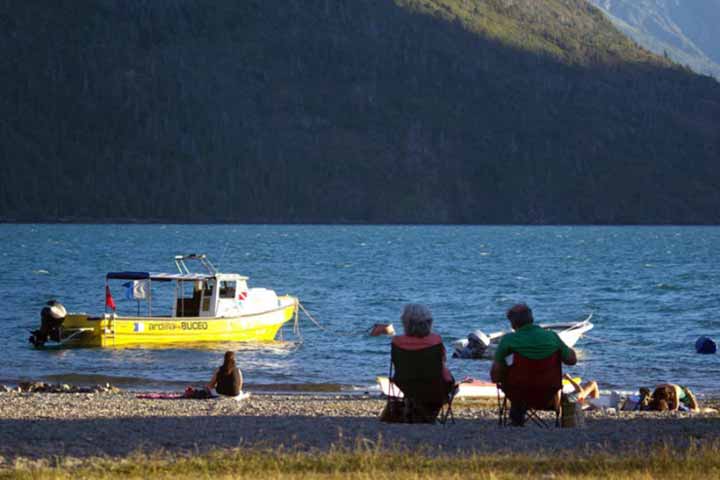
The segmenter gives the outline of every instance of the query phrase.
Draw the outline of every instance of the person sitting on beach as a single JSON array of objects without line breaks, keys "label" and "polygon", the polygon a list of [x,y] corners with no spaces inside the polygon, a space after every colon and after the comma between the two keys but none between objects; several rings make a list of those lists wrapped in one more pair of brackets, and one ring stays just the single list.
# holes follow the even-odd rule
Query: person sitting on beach
[{"label": "person sitting on beach", "polygon": [[583,403],[586,398],[595,399],[599,399],[600,394],[597,382],[593,381],[588,381],[583,384],[579,384],[572,376],[566,373],[563,377],[565,379],[570,383],[574,391],[567,394],[568,398],[572,401],[576,402]]},{"label": "person sitting on beach", "polygon": [[491,379],[495,382],[501,381],[507,368],[506,357],[514,352],[530,359],[542,359],[548,357],[557,351],[561,351],[561,359],[564,364],[571,366],[577,364],[577,359],[575,351],[567,346],[556,333],[533,324],[534,318],[531,309],[525,304],[517,304],[508,310],[506,315],[511,325],[513,332],[503,336],[495,353],[493,363],[491,367]]},{"label": "person sitting on beach", "polygon": [[243,378],[240,370],[236,367],[235,354],[231,351],[227,351],[224,355],[224,359],[223,363],[214,373],[210,381],[205,387],[210,391],[214,389],[218,394],[235,397],[241,394],[243,383]]},{"label": "person sitting on beach", "polygon": [[[411,418],[407,421],[434,421],[443,405],[454,387],[454,379],[446,364],[446,353],[442,339],[438,334],[432,332],[433,319],[430,311],[426,306],[418,304],[406,304],[401,319],[405,334],[392,337],[392,361],[395,371],[392,381],[404,392],[406,400],[415,402],[413,407],[421,412],[416,419]],[[436,377],[429,373],[433,371],[438,372]]]},{"label": "person sitting on beach", "polygon": [[676,411],[680,410],[699,411],[699,405],[695,396],[689,388],[680,385],[667,383],[669,384],[661,384],[657,385],[647,406],[647,410],[658,411]]},{"label": "person sitting on beach", "polygon": [[[577,361],[576,353],[564,343],[556,333],[542,328],[533,324],[534,318],[531,310],[525,303],[515,305],[507,311],[506,315],[514,332],[503,335],[496,351],[490,373],[491,380],[496,383],[503,383],[508,367],[506,359],[511,354],[516,353],[530,360],[540,360],[548,358],[560,351],[561,362],[567,365],[575,365]],[[526,409],[521,405],[511,404],[510,418],[513,425],[523,425]]]}]

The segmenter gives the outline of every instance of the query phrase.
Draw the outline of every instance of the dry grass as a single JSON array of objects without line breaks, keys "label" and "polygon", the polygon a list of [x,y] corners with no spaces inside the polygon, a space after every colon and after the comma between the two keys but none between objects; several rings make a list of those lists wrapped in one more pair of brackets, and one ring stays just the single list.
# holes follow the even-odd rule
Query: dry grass
[{"label": "dry grass", "polygon": [[120,459],[99,458],[82,460],[57,458],[51,461],[16,461],[13,466],[0,471],[0,478],[17,479],[63,479],[88,478],[111,479],[156,478],[226,478],[253,477],[267,479],[346,478],[401,479],[431,478],[516,479],[541,478],[565,479],[614,478],[644,479],[654,478],[691,480],[697,478],[717,478],[720,474],[720,444],[714,443],[679,452],[666,447],[658,447],[650,454],[640,451],[632,451],[621,454],[574,455],[565,453],[515,454],[481,454],[462,456],[433,456],[413,451],[399,451],[388,449],[380,443],[358,443],[353,450],[337,449],[322,453],[268,449],[240,449],[216,451],[208,454],[181,456],[160,452],[150,455],[136,454]]}]

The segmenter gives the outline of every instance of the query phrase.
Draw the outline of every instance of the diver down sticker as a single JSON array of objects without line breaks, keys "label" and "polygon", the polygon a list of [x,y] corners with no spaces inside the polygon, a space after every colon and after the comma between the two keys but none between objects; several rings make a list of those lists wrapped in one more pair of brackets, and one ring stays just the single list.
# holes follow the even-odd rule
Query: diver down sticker
[{"label": "diver down sticker", "polygon": [[140,322],[134,322],[133,331],[134,332],[143,332],[144,330],[144,324]]}]

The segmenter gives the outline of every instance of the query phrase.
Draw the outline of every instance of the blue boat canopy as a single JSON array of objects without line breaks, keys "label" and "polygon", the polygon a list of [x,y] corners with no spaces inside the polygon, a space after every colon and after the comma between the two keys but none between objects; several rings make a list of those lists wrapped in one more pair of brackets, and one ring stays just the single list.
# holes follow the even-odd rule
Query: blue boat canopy
[{"label": "blue boat canopy", "polygon": [[111,272],[107,273],[106,278],[109,279],[137,280],[146,279],[150,278],[150,272],[136,272],[126,271],[124,272]]},{"label": "blue boat canopy", "polygon": [[149,279],[153,281],[187,281],[206,280],[213,277],[212,275],[200,273],[170,273],[148,272],[140,272],[127,271],[123,272],[108,272],[105,279],[132,280],[144,280]]}]

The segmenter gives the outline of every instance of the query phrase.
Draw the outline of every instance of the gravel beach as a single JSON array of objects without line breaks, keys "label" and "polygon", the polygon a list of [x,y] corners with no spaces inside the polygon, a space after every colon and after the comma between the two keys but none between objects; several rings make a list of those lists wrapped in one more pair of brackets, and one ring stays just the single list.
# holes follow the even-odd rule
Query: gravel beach
[{"label": "gravel beach", "polygon": [[720,416],[715,413],[675,413],[623,412],[619,415],[598,413],[587,414],[583,428],[542,430],[534,426],[519,428],[498,428],[495,408],[491,405],[457,400],[454,406],[456,424],[446,425],[413,425],[383,424],[376,419],[384,404],[383,398],[368,396],[341,396],[256,394],[242,401],[225,398],[205,400],[189,399],[138,399],[133,392],[103,393],[30,393],[0,392],[0,463],[8,466],[19,458],[36,459],[59,457],[85,458],[103,456],[123,456],[137,452],[150,454],[159,451],[181,454],[207,451],[219,448],[247,447],[327,450],[334,445],[352,446],[358,443],[389,449],[422,448],[432,452],[456,453],[520,451],[528,452],[571,451],[577,453],[620,452],[627,448],[649,448],[660,442],[679,448],[720,439]]}]

